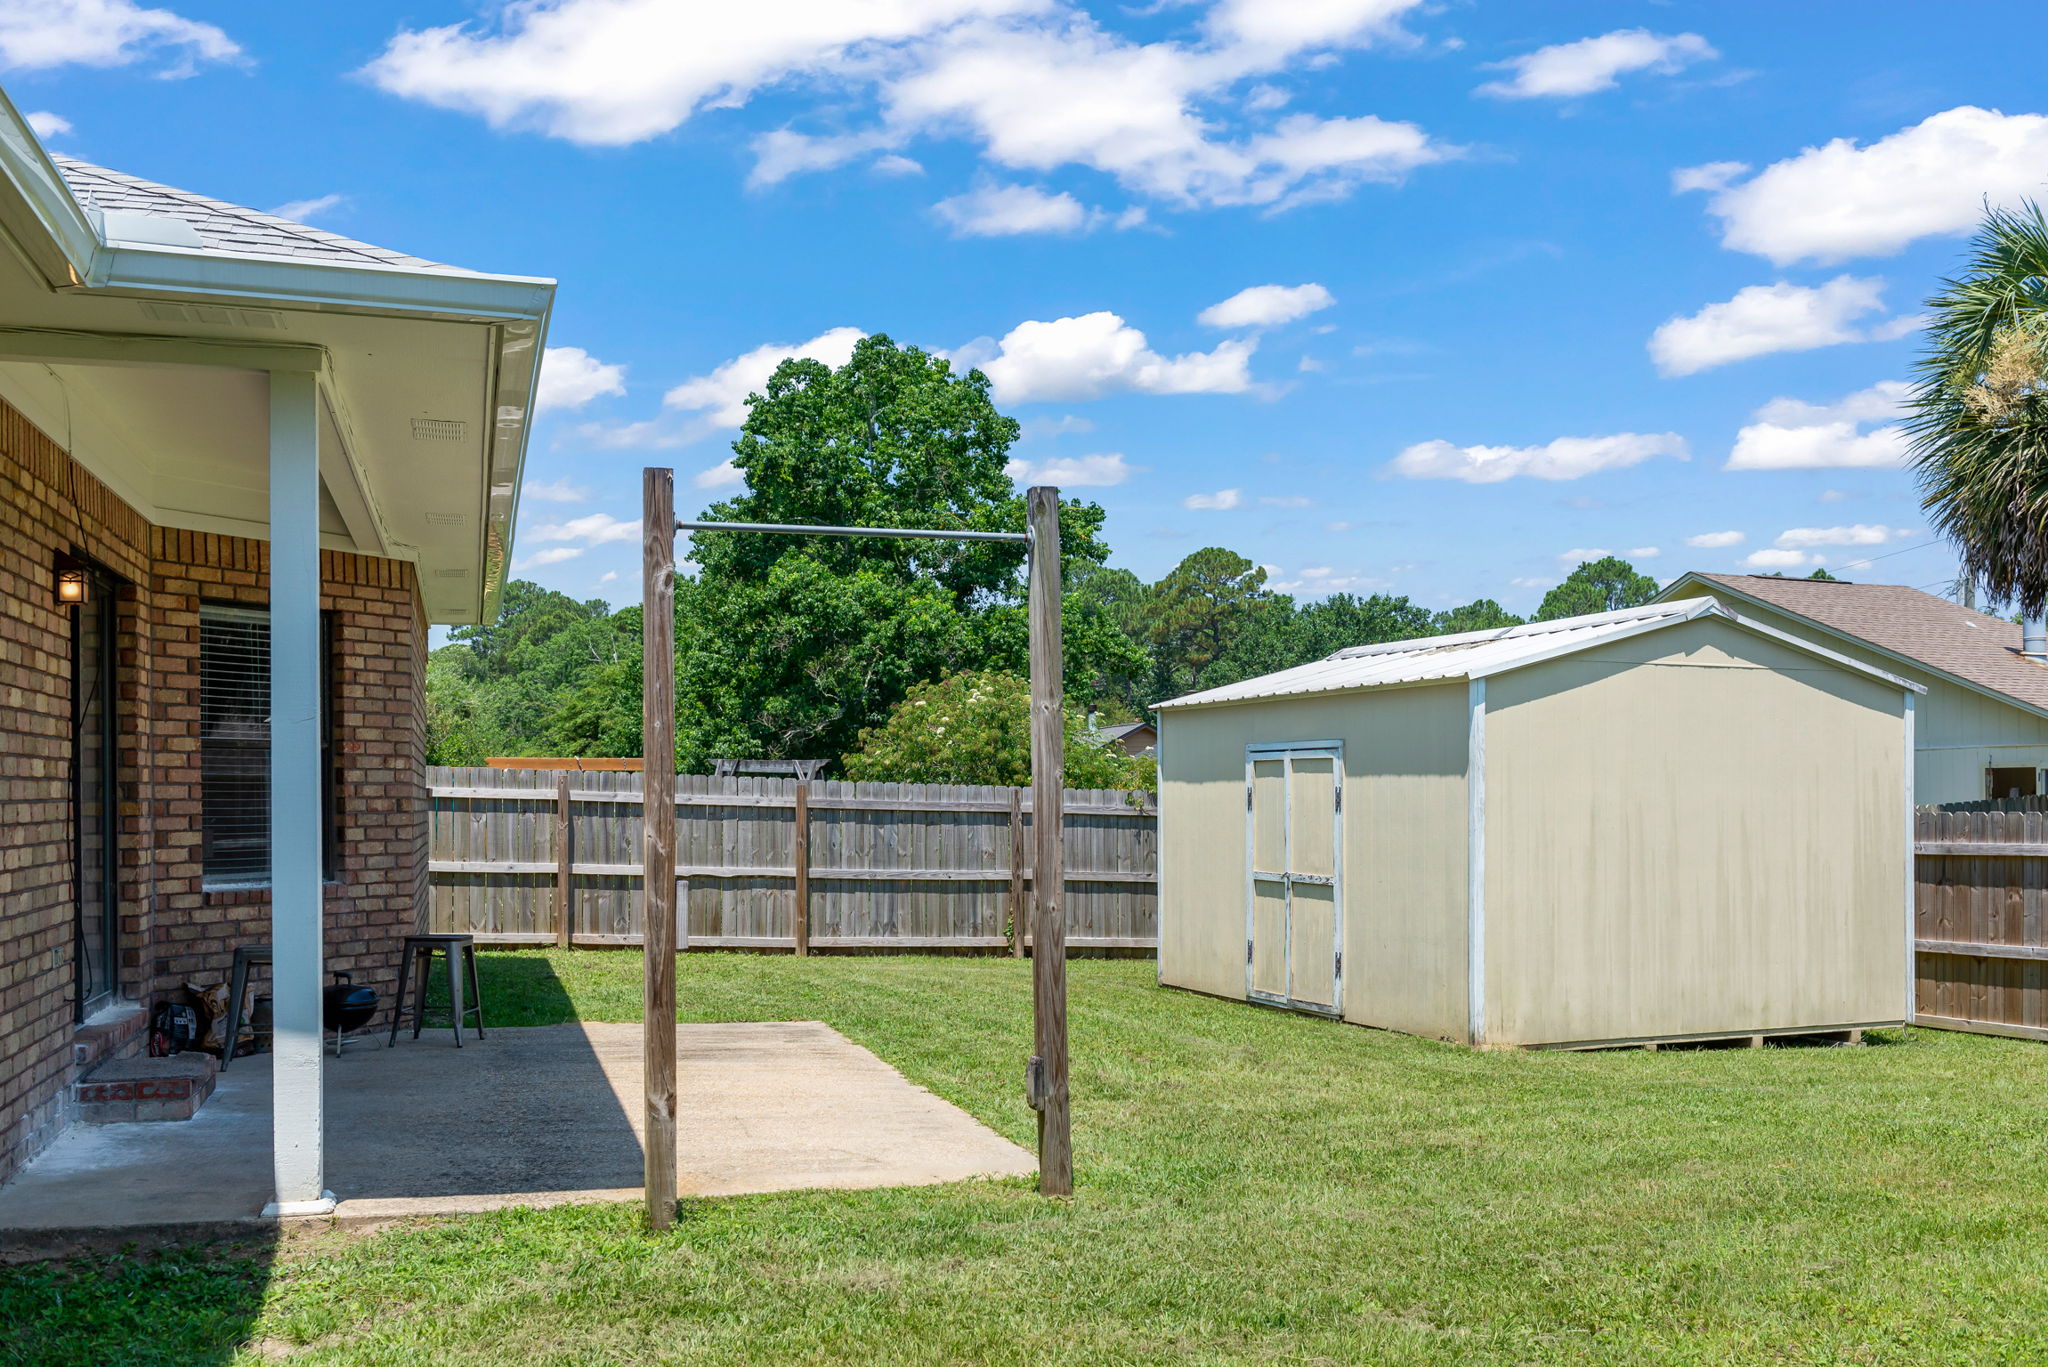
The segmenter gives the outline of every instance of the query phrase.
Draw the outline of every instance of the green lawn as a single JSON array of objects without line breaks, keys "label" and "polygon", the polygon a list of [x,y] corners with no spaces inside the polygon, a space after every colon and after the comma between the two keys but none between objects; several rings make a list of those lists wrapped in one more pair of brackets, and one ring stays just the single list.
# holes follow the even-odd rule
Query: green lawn
[{"label": "green lawn", "polygon": [[[2048,1047],[1922,1030],[1864,1047],[1492,1055],[1158,989],[1150,962],[1079,961],[1071,974],[1078,1196],[1049,1203],[1020,1181],[884,1192],[800,1194],[691,1203],[673,1234],[645,1238],[630,1207],[518,1212],[299,1239],[269,1257],[217,1246],[0,1271],[0,1361],[34,1363],[645,1364],[1259,1363],[1264,1364],[2040,1364],[2048,1359]],[[824,1019],[1010,1137],[1030,1142],[1020,1074],[1028,1042],[1028,965],[1007,959],[693,957],[681,965],[686,1020]],[[500,1023],[638,1018],[637,955],[536,952],[487,956],[485,990]]]}]

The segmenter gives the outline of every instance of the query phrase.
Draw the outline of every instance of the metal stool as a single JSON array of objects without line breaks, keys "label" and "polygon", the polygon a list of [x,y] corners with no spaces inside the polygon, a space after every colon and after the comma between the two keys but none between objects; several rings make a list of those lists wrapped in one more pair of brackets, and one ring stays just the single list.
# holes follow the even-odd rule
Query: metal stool
[{"label": "metal stool", "polygon": [[[407,1010],[408,986],[412,987],[412,1037],[418,1040],[425,1022],[427,992],[436,951],[445,956],[450,996],[450,1021],[458,1048],[462,1047],[462,1022],[473,1015],[477,1039],[485,1038],[473,936],[466,934],[443,933],[405,936],[388,1047],[394,1047]],[[464,971],[468,981],[469,1004],[465,1006]]]},{"label": "metal stool", "polygon": [[234,953],[229,994],[226,1006],[226,1027],[224,1031],[220,1071],[226,1070],[235,1052],[244,1018],[244,999],[249,983],[249,969],[253,964],[272,965],[272,948],[270,944],[240,945]]}]

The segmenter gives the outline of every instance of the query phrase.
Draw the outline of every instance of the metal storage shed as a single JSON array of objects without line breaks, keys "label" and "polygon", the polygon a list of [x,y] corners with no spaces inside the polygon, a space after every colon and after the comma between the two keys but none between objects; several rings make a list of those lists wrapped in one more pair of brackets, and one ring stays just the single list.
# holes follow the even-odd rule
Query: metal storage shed
[{"label": "metal storage shed", "polygon": [[1900,1024],[1910,1012],[1912,733],[1917,685],[1748,619],[1711,599],[1692,599],[1510,628],[1349,649],[1308,665],[1186,696],[1160,705],[1160,979],[1162,983],[1483,1046],[1576,1046],[1848,1030]]}]

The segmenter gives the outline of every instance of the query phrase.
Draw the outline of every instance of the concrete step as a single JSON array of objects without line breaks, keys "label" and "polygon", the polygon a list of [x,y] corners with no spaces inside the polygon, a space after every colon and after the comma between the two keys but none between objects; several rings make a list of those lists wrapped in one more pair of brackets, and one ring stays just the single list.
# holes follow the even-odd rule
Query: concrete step
[{"label": "concrete step", "polygon": [[164,1057],[136,1057],[110,1060],[73,1085],[79,1118],[89,1123],[107,1123],[189,1119],[214,1091],[219,1062],[209,1054],[190,1052]]}]

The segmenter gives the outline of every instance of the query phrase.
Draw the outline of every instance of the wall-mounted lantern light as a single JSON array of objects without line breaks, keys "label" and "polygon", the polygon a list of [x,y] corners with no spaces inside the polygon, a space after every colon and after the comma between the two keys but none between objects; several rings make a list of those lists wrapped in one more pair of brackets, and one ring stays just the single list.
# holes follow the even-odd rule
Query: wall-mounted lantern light
[{"label": "wall-mounted lantern light", "polygon": [[59,604],[65,606],[86,604],[90,597],[89,579],[84,567],[59,568],[56,579],[56,596]]}]

